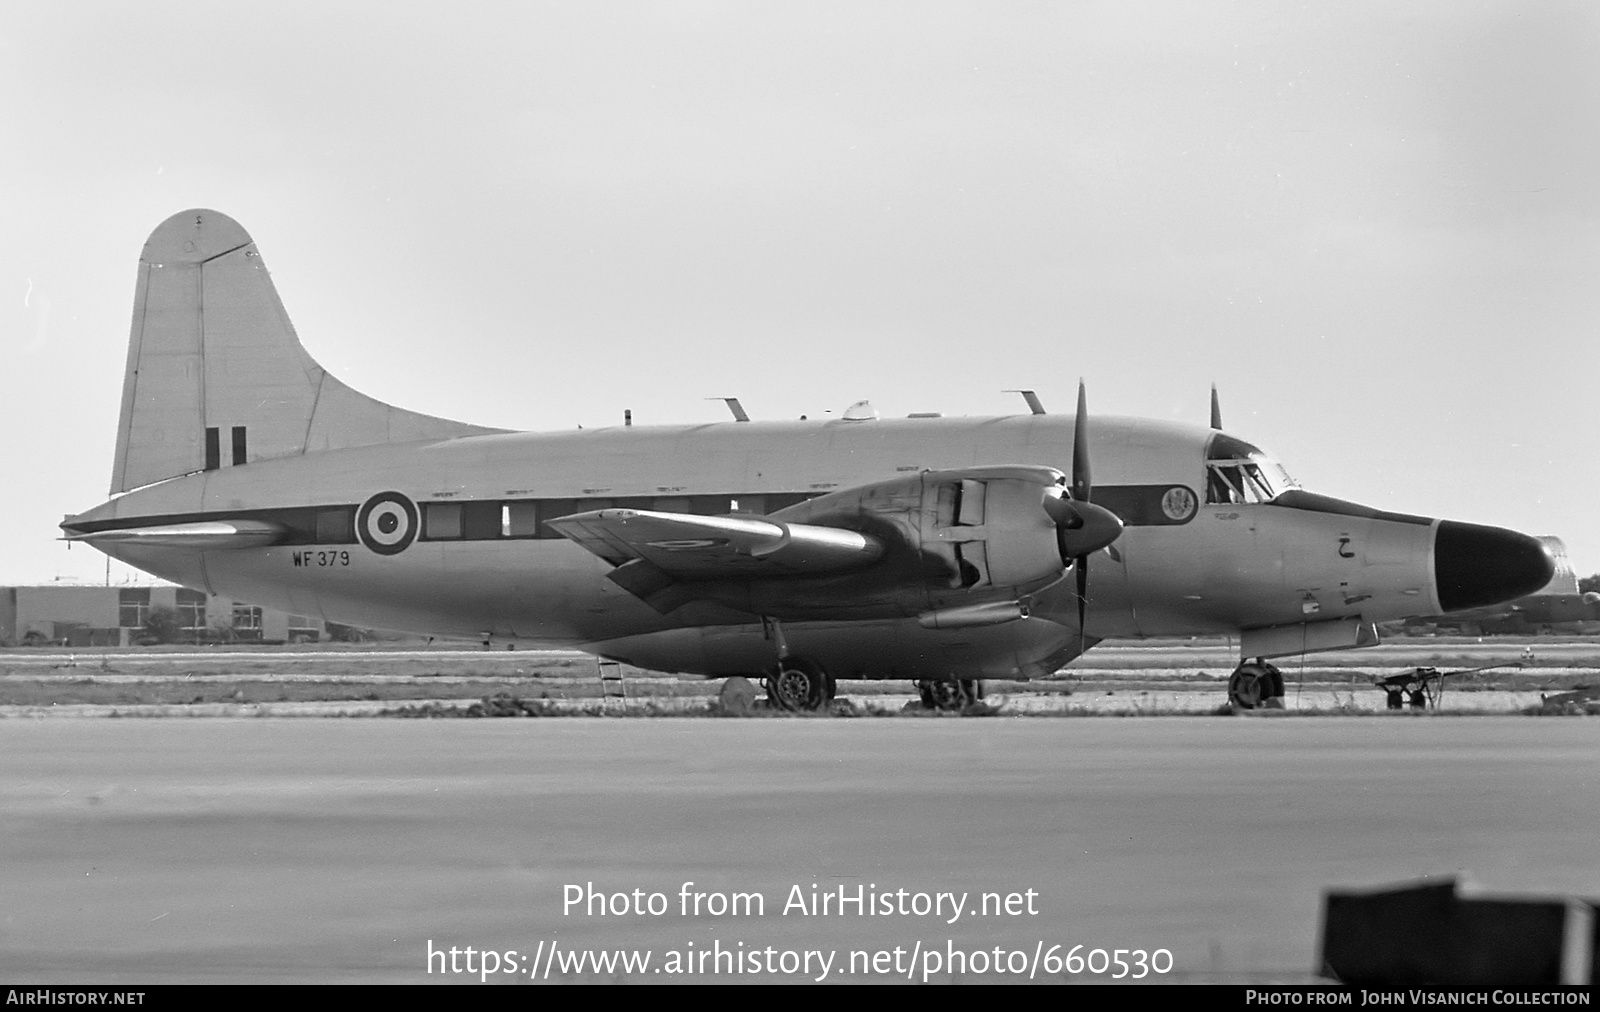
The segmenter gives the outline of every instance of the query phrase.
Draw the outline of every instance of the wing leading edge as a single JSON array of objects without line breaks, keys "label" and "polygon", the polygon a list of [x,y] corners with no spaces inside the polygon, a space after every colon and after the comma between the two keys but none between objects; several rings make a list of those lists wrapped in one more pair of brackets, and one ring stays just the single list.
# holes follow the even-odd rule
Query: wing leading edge
[{"label": "wing leading edge", "polygon": [[885,550],[881,542],[868,535],[833,527],[788,523],[770,518],[692,515],[629,509],[608,509],[573,515],[548,522],[553,529],[619,568],[639,559],[676,580],[753,579],[827,575],[865,566],[881,558]]}]

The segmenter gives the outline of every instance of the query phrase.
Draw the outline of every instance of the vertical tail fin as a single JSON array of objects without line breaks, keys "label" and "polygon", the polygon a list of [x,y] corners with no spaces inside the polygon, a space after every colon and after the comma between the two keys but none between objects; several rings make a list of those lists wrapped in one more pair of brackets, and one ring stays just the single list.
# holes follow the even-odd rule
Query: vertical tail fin
[{"label": "vertical tail fin", "polygon": [[216,211],[193,209],[172,216],[153,231],[141,256],[111,489],[113,494],[174,476],[227,465],[349,447],[462,436],[500,431],[402,410],[359,393],[327,373],[301,346],[252,239],[238,223]]}]

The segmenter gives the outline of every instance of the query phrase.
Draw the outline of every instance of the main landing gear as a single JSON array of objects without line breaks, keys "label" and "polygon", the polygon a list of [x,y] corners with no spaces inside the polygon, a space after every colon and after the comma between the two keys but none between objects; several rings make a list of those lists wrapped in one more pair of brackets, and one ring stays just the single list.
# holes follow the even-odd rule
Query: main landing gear
[{"label": "main landing gear", "polygon": [[1284,705],[1284,682],[1280,671],[1261,657],[1251,661],[1243,661],[1234,671],[1229,679],[1228,694],[1229,701],[1235,708],[1244,710],[1261,709],[1282,709]]},{"label": "main landing gear", "polygon": [[828,705],[834,697],[836,689],[835,679],[829,675],[818,665],[800,658],[786,657],[765,678],[768,699],[773,706],[790,711],[815,711]]},{"label": "main landing gear", "polygon": [[925,708],[949,711],[959,711],[983,699],[983,686],[981,680],[920,680],[913,683],[919,693],[922,704]]}]

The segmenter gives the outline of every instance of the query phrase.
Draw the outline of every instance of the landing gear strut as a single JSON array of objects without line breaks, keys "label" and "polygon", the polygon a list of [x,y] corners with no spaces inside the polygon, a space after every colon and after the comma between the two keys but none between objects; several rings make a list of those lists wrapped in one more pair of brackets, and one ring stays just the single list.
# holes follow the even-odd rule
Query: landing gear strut
[{"label": "landing gear strut", "polygon": [[1238,709],[1283,709],[1284,684],[1281,671],[1261,658],[1243,662],[1234,670],[1229,680],[1228,693],[1229,702]]},{"label": "landing gear strut", "polygon": [[765,679],[768,698],[775,707],[792,711],[813,711],[824,707],[834,698],[836,681],[814,663],[796,657],[789,657],[780,661]]},{"label": "landing gear strut", "polygon": [[914,682],[924,708],[951,711],[959,711],[983,698],[983,683],[978,680],[920,680]]}]

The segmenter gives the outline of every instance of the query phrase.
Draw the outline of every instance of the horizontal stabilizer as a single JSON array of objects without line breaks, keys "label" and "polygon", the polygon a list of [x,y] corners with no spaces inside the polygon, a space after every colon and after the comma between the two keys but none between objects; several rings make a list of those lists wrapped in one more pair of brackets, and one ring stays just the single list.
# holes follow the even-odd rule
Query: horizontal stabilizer
[{"label": "horizontal stabilizer", "polygon": [[703,516],[628,509],[607,509],[564,517],[548,522],[557,531],[615,566],[640,558],[676,580],[746,579],[820,575],[856,568],[873,562],[883,554],[883,547],[876,539],[857,532],[822,526],[794,524],[758,517]]},{"label": "horizontal stabilizer", "polygon": [[256,548],[274,544],[286,533],[284,526],[268,522],[249,520],[230,520],[226,521],[208,521],[110,530],[72,535],[63,540],[89,543],[97,547],[108,544],[121,544],[204,550]]}]

